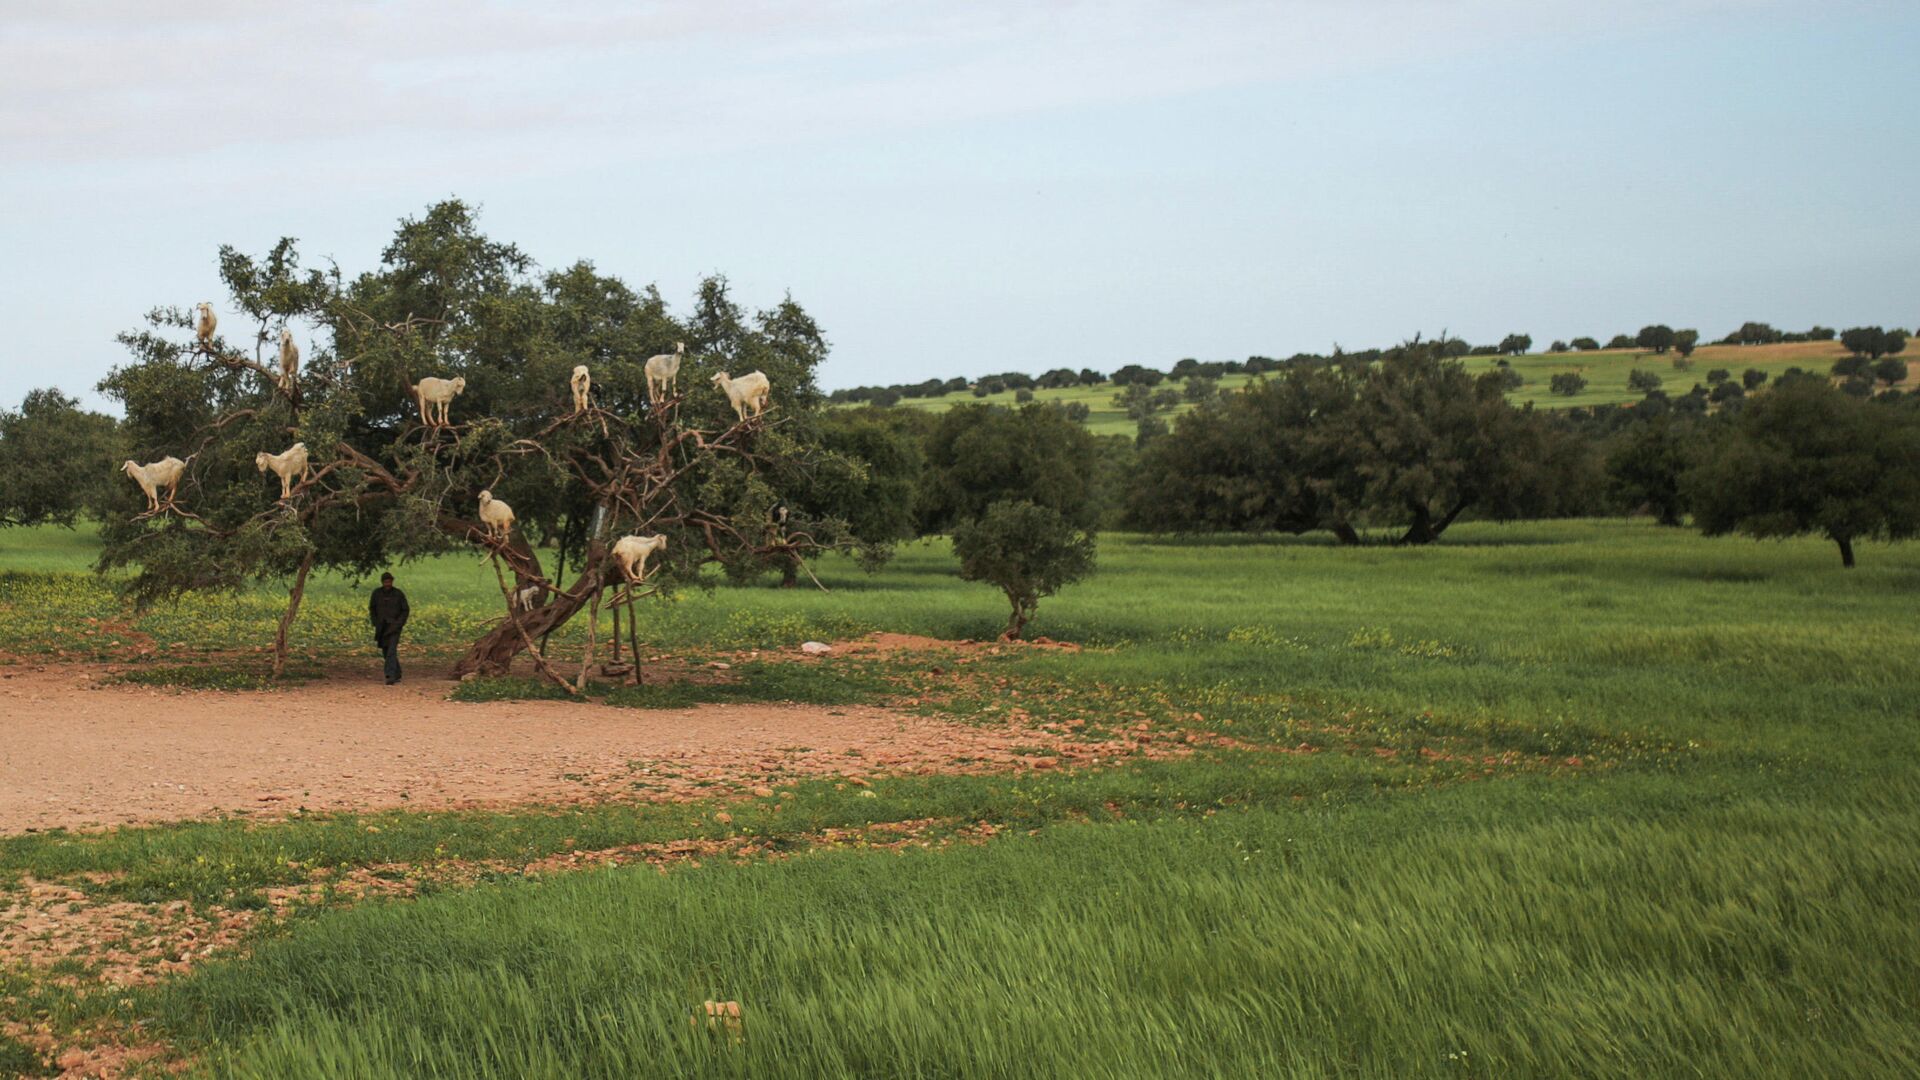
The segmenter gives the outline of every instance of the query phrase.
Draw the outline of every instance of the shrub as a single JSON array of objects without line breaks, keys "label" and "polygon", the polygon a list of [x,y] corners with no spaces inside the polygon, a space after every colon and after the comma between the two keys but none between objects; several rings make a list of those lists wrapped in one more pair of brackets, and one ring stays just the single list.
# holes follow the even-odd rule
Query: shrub
[{"label": "shrub", "polygon": [[1059,589],[1088,575],[1095,565],[1095,541],[1090,534],[1080,531],[1053,509],[1022,500],[994,502],[981,517],[955,530],[953,543],[964,580],[989,582],[1001,588],[1011,605],[1011,614],[1002,639],[1018,639],[1037,608],[1038,599],[1056,594]]},{"label": "shrub", "polygon": [[1571,372],[1556,373],[1550,378],[1549,385],[1551,392],[1565,396],[1574,396],[1580,393],[1588,384],[1588,380],[1579,373]]}]

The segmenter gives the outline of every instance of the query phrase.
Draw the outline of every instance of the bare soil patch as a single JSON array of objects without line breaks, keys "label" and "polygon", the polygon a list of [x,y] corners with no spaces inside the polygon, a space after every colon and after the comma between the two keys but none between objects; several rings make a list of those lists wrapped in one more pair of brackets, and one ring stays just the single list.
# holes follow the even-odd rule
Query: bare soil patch
[{"label": "bare soil patch", "polygon": [[450,684],[429,676],[386,687],[375,670],[336,673],[326,680],[265,692],[190,692],[104,684],[104,673],[88,667],[0,667],[0,834],[51,828],[86,829],[234,814],[279,817],[296,812],[490,806],[631,798],[675,798],[724,792],[733,784],[769,784],[791,776],[1003,769],[1019,765],[1032,733],[1017,726],[973,726],[876,707],[731,704],[645,711],[561,700],[461,703],[445,700]]}]

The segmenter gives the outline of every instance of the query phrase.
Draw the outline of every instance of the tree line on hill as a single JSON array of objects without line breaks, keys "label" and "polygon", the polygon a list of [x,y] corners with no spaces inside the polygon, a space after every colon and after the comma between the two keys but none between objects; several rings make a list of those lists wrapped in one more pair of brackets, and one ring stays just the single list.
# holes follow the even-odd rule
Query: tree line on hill
[{"label": "tree line on hill", "polygon": [[[1107,373],[1091,368],[1054,368],[1036,376],[1021,372],[1006,372],[976,377],[931,378],[917,383],[858,386],[831,391],[828,401],[838,404],[896,405],[902,400],[935,398],[965,392],[979,399],[1013,390],[1023,401],[1032,399],[1030,391],[1106,385],[1154,387],[1165,381],[1178,382],[1194,377],[1213,378],[1236,374],[1259,375],[1289,367],[1351,360],[1374,362],[1387,351],[1377,348],[1347,351],[1336,344],[1331,354],[1298,352],[1283,360],[1255,354],[1242,361],[1205,361],[1184,357],[1165,371],[1133,362]],[[1547,354],[1609,350],[1638,350],[1664,355],[1671,351],[1689,358],[1700,344],[1700,331],[1652,323],[1632,334],[1618,333],[1603,343],[1591,335],[1552,341],[1543,352]],[[1750,345],[1841,340],[1849,349],[1861,350],[1832,328],[1815,325],[1806,331],[1782,332],[1763,322],[1750,321],[1713,343],[1725,345]],[[1475,345],[1443,333],[1435,343],[1445,358],[1522,356],[1532,351],[1533,339],[1528,333],[1509,333],[1497,344]],[[1904,331],[1860,327],[1845,334],[1876,334],[1905,340]],[[1578,390],[1555,390],[1572,394]]]}]

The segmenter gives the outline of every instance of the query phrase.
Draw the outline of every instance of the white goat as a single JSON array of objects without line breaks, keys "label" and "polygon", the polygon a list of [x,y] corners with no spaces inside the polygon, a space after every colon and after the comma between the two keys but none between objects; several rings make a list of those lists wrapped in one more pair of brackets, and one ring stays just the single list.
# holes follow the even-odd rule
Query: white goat
[{"label": "white goat", "polygon": [[290,331],[283,329],[279,342],[278,386],[283,392],[290,391],[293,385],[298,371],[300,354]]},{"label": "white goat", "polygon": [[668,396],[677,388],[677,376],[684,350],[684,342],[676,342],[674,352],[655,355],[646,360],[644,365],[649,401],[655,403]]},{"label": "white goat", "polygon": [[168,456],[159,461],[143,465],[127,459],[121,469],[140,486],[146,495],[149,505],[149,512],[157,511],[164,505],[158,494],[159,488],[165,488],[167,493],[164,503],[171,504],[174,500],[179,482],[184,472],[185,463],[176,457]]},{"label": "white goat", "polygon": [[281,482],[281,499],[285,500],[290,497],[292,485],[295,479],[305,480],[313,475],[309,463],[309,453],[303,442],[297,442],[286,450],[277,455],[261,452],[256,455],[256,467],[262,474],[270,470],[278,476]]},{"label": "white goat", "polygon": [[661,535],[646,536],[629,535],[623,537],[614,544],[611,550],[612,556],[629,582],[644,580],[647,572],[647,563],[652,554],[666,550],[667,538]]},{"label": "white goat", "polygon": [[429,426],[444,425],[448,423],[448,409],[452,399],[465,391],[466,380],[462,377],[456,377],[450,380],[431,377],[425,377],[411,387],[420,413],[422,424]]},{"label": "white goat", "polygon": [[756,371],[732,380],[724,371],[715,375],[712,381],[726,392],[740,421],[744,422],[747,418],[749,406],[757,419],[764,411],[770,398],[770,385],[766,376],[761,371]]},{"label": "white goat", "polygon": [[213,311],[210,302],[202,302],[196,306],[197,317],[195,327],[196,337],[200,346],[210,348],[217,325],[217,317]]},{"label": "white goat", "polygon": [[520,611],[530,611],[538,606],[545,593],[545,586],[537,583],[525,586],[513,593],[513,606]]},{"label": "white goat", "polygon": [[494,498],[489,490],[482,490],[478,495],[479,515],[489,538],[503,541],[508,538],[511,528],[515,521],[515,515],[509,504]]},{"label": "white goat", "polygon": [[578,365],[573,370],[570,382],[573,400],[574,414],[584,413],[588,408],[591,379],[589,369],[586,365]]}]

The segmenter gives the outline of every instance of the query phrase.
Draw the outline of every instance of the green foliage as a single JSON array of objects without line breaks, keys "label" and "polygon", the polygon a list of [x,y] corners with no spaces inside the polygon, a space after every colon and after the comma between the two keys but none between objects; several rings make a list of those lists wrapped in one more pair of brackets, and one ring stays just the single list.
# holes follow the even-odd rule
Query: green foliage
[{"label": "green foliage", "polygon": [[110,682],[188,690],[254,691],[280,689],[322,677],[319,668],[303,666],[272,676],[256,668],[217,664],[142,666],[125,671],[112,678]]},{"label": "green foliage", "polygon": [[1697,462],[1702,435],[1699,426],[1667,414],[1636,425],[1613,444],[1606,462],[1608,475],[1617,497],[1630,508],[1647,507],[1663,526],[1681,525],[1687,507],[1682,488],[1683,475]]},{"label": "green foliage", "polygon": [[1003,501],[1025,501],[1049,508],[1079,529],[1091,528],[1098,522],[1096,448],[1091,434],[1056,409],[1036,403],[1011,410],[987,406],[958,406],[943,413],[927,438],[925,476],[918,495],[917,515],[922,533],[945,532],[984,515],[991,504]]},{"label": "green foliage", "polygon": [[1863,400],[1833,390],[1812,379],[1783,383],[1745,407],[1709,458],[1687,475],[1685,484],[1699,524],[1709,536],[1738,531],[1761,539],[1817,532],[1838,544],[1845,567],[1853,567],[1855,539],[1910,537],[1920,530],[1920,410],[1908,402],[1886,404]]},{"label": "green foliage", "polygon": [[1651,351],[1657,354],[1665,354],[1675,343],[1675,333],[1672,328],[1663,324],[1644,326],[1635,337],[1634,343],[1637,347]]},{"label": "green foliage", "polygon": [[30,390],[17,411],[0,409],[0,527],[50,523],[71,527],[82,511],[96,511],[108,501],[108,490],[119,478],[117,426],[113,418],[79,409],[77,401],[53,389]]},{"label": "green foliage", "polygon": [[1578,394],[1588,386],[1587,380],[1584,376],[1576,372],[1555,373],[1550,379],[1550,389],[1553,393],[1568,396],[1573,396]]},{"label": "green foliage", "polygon": [[1571,347],[1577,351],[1597,351],[1600,347],[1598,341],[1591,337],[1582,336],[1573,338],[1570,343]]},{"label": "green foliage", "polygon": [[1524,354],[1530,350],[1532,343],[1531,336],[1523,333],[1516,333],[1505,336],[1497,348],[1500,353],[1506,355],[1519,355]]},{"label": "green foliage", "polygon": [[1628,387],[1635,391],[1645,393],[1660,389],[1662,381],[1659,375],[1651,371],[1639,368],[1635,368],[1629,373],[1627,381]]},{"label": "green foliage", "polygon": [[1002,637],[1017,640],[1035,612],[1039,599],[1056,594],[1061,588],[1092,573],[1095,559],[1095,540],[1054,508],[1023,500],[1002,500],[989,505],[981,516],[963,524],[954,531],[954,549],[961,562],[961,578],[970,581],[984,581],[1000,587],[1013,609]]},{"label": "green foliage", "polygon": [[1839,335],[1840,343],[1856,356],[1872,360],[1884,356],[1896,355],[1905,350],[1906,334],[1897,329],[1889,331],[1875,326],[1848,329]]},{"label": "green foliage", "polygon": [[1691,357],[1698,345],[1699,333],[1696,329],[1682,329],[1674,332],[1672,346],[1683,358]]}]

